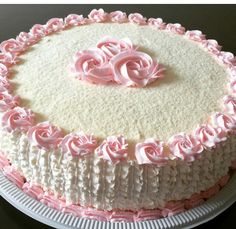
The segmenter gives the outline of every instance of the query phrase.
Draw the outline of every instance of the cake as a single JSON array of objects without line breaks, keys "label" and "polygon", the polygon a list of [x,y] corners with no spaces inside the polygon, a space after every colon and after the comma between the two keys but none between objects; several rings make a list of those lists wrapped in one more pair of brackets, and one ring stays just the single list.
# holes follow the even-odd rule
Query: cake
[{"label": "cake", "polygon": [[195,207],[216,194],[229,180],[231,170],[236,168],[236,85],[236,59],[232,53],[221,51],[221,47],[216,40],[208,39],[200,30],[187,30],[178,23],[166,23],[160,18],[146,18],[138,13],[127,14],[121,11],[107,13],[102,9],[93,9],[86,18],[81,15],[71,14],[64,18],[52,18],[44,25],[36,24],[27,32],[21,32],[16,38],[3,41],[0,46],[0,107],[1,119],[0,142],[0,166],[4,175],[26,193],[41,202],[60,211],[82,217],[105,221],[139,221],[171,216]]}]

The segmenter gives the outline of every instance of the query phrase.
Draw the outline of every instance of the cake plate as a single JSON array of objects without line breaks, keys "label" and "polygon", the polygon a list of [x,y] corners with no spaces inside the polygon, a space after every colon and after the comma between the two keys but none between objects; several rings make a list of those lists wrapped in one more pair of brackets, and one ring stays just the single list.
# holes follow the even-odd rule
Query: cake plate
[{"label": "cake plate", "polygon": [[93,228],[94,229],[155,229],[162,228],[160,229],[179,228],[192,228],[208,221],[212,219],[221,213],[233,204],[236,200],[236,173],[233,174],[229,182],[221,191],[198,207],[170,217],[154,220],[130,223],[120,222],[104,222],[83,218],[79,218],[72,215],[63,213],[51,208],[32,198],[26,194],[10,181],[0,172],[0,195],[16,208],[31,217],[43,223],[56,228],[61,228],[65,229],[70,228],[89,229]]}]

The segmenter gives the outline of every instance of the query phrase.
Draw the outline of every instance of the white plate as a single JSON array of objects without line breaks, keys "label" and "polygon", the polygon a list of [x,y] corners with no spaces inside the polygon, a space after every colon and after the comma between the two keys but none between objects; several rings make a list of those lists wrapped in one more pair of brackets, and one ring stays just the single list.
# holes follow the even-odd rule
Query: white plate
[{"label": "white plate", "polygon": [[177,215],[161,219],[130,223],[118,222],[113,223],[109,222],[104,222],[82,218],[79,218],[68,214],[62,213],[45,205],[30,197],[12,183],[0,171],[0,195],[16,208],[26,214],[38,221],[56,228],[60,228],[99,229],[155,229],[159,228],[163,229],[176,228],[191,228],[211,220],[229,207],[236,201],[236,172],[232,177],[227,185],[215,196],[198,207],[184,212]]}]

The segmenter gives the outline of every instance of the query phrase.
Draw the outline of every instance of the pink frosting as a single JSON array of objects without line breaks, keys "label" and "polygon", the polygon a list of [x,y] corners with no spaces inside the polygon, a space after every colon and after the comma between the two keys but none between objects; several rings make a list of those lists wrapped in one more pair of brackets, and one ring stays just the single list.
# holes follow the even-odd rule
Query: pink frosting
[{"label": "pink frosting", "polygon": [[96,47],[102,50],[107,57],[108,62],[112,57],[113,57],[121,52],[130,50],[134,49],[133,45],[130,39],[127,38],[119,40],[113,38],[107,37],[105,37],[98,41]]},{"label": "pink frosting", "polygon": [[225,64],[229,66],[236,65],[236,58],[232,53],[228,52],[221,51],[218,56],[219,59]]},{"label": "pink frosting", "polygon": [[31,144],[40,148],[45,148],[47,149],[56,148],[60,142],[62,137],[62,134],[60,129],[52,125],[48,122],[43,122],[38,124],[35,126],[31,127],[28,131],[28,137]]},{"label": "pink frosting", "polygon": [[64,206],[61,210],[63,213],[72,214],[78,217],[84,216],[83,215],[83,208],[78,205],[77,205],[71,204],[73,205],[68,205]]},{"label": "pink frosting", "polygon": [[230,76],[231,80],[236,80],[236,66],[229,66],[227,69],[227,71]]},{"label": "pink frosting", "polygon": [[139,13],[131,13],[130,15],[129,13],[128,19],[130,22],[141,25],[145,25],[147,23],[146,20],[148,20]]},{"label": "pink frosting", "polygon": [[134,217],[134,221],[152,220],[162,218],[162,211],[159,209],[153,209],[151,210],[139,210],[135,216]]},{"label": "pink frosting", "polygon": [[104,211],[92,208],[86,208],[88,209],[84,209],[83,212],[83,216],[84,216],[90,219],[93,219],[101,221],[107,221],[107,215],[106,211]]},{"label": "pink frosting", "polygon": [[171,151],[174,156],[183,160],[190,161],[188,162],[194,161],[198,154],[202,153],[203,149],[203,147],[201,143],[192,135],[188,135],[184,133],[180,133],[178,134],[173,136],[169,139],[168,144]]},{"label": "pink frosting", "polygon": [[2,127],[9,132],[16,131],[14,130],[26,131],[33,125],[34,119],[34,115],[30,109],[23,108],[19,107],[16,107],[10,110],[5,113],[4,114],[2,118]]},{"label": "pink frosting", "polygon": [[220,186],[220,187],[224,187],[228,182],[230,178],[230,175],[228,174],[222,177],[221,178],[218,183]]},{"label": "pink frosting", "polygon": [[230,95],[227,95],[223,97],[224,110],[228,113],[231,114],[236,114],[236,98],[234,96]]},{"label": "pink frosting", "polygon": [[113,211],[110,216],[109,219],[110,222],[130,222],[134,220],[134,216],[133,212],[129,211]]},{"label": "pink frosting", "polygon": [[164,69],[160,67],[160,65],[147,54],[142,52],[132,50],[129,51],[125,51],[118,54],[111,59],[110,62],[112,66],[114,74],[114,80],[119,84],[121,84],[127,86],[134,86],[143,87],[159,78],[163,76],[162,74]]},{"label": "pink frosting", "polygon": [[66,26],[76,26],[81,25],[86,23],[86,21],[84,17],[82,16],[84,15],[70,14],[64,19],[64,21]]},{"label": "pink frosting", "polygon": [[107,20],[108,13],[107,15],[106,11],[105,13],[103,9],[94,9],[89,13],[88,18],[93,22],[103,22]]},{"label": "pink frosting", "polygon": [[230,82],[228,84],[228,88],[230,93],[234,95],[236,95],[236,80],[234,79],[230,80]]},{"label": "pink frosting", "polygon": [[234,169],[235,171],[236,167],[236,160],[235,160],[231,162],[231,169]]},{"label": "pink frosting", "polygon": [[14,96],[10,94],[7,90],[0,90],[0,111],[3,112],[8,111],[6,110],[11,109],[19,105],[20,100],[18,96]]},{"label": "pink frosting", "polygon": [[186,31],[185,36],[192,40],[199,42],[201,42],[205,40],[206,40],[206,36],[199,30],[194,30],[190,31]]},{"label": "pink frosting", "polygon": [[111,136],[102,142],[102,144],[95,150],[96,154],[105,160],[109,161],[113,164],[116,164],[123,160],[127,158],[128,154],[128,145],[126,142],[124,137],[122,136],[117,137],[115,136]]},{"label": "pink frosting", "polygon": [[166,26],[166,30],[177,34],[181,34],[181,35],[185,33],[185,28],[180,25],[182,24],[177,23],[171,24],[173,23],[168,23]]},{"label": "pink frosting", "polygon": [[218,112],[213,115],[212,115],[211,119],[214,126],[215,125],[216,127],[220,127],[224,130],[223,131],[230,133],[236,133],[236,117],[233,115]]},{"label": "pink frosting", "polygon": [[193,194],[190,198],[190,199],[185,200],[184,203],[186,209],[189,209],[194,208],[198,206],[204,202],[204,199],[203,199],[201,194]]},{"label": "pink frosting", "polygon": [[214,185],[213,187],[211,187],[208,189],[202,192],[202,197],[206,199],[208,199],[215,195],[215,194],[219,192],[220,188],[218,184]]},{"label": "pink frosting", "polygon": [[216,128],[215,128],[208,124],[203,124],[196,129],[194,134],[198,140],[206,149],[210,149],[216,146],[216,144],[226,140],[226,132],[223,131],[220,127]]},{"label": "pink frosting", "polygon": [[30,32],[35,38],[36,40],[36,38],[39,39],[45,36],[46,34],[46,29],[44,25],[39,24],[35,24],[30,30]]},{"label": "pink frosting", "polygon": [[148,164],[165,165],[169,159],[169,157],[165,155],[164,150],[164,142],[153,140],[155,139],[148,139],[143,142],[145,143],[140,143],[136,144],[135,153],[135,154],[138,164]]},{"label": "pink frosting", "polygon": [[18,41],[14,39],[8,39],[10,40],[3,41],[0,45],[0,49],[3,53],[7,53],[9,52],[13,55],[17,55],[21,53],[23,50],[24,52],[24,46]]},{"label": "pink frosting", "polygon": [[127,22],[127,16],[125,12],[119,11],[114,11],[110,13],[109,16],[110,20],[113,22],[122,23]]},{"label": "pink frosting", "polygon": [[17,171],[11,166],[5,166],[3,169],[3,173],[10,181],[14,183],[17,187],[22,188],[22,187],[24,183],[25,182],[24,177],[21,176],[18,171]]},{"label": "pink frosting", "polygon": [[82,157],[90,154],[93,153],[93,152],[97,145],[97,142],[95,138],[91,135],[84,134],[83,132],[80,132],[75,134],[73,133],[69,134],[64,137],[61,143],[62,148],[63,152],[72,154],[74,156]]},{"label": "pink frosting", "polygon": [[36,41],[36,39],[33,34],[25,32],[21,32],[16,38],[16,39],[22,46],[26,48],[28,46],[33,45]]},{"label": "pink frosting", "polygon": [[163,22],[162,18],[149,18],[148,21],[148,25],[154,26],[155,28],[160,29],[165,29],[166,27],[166,23]]},{"label": "pink frosting", "polygon": [[23,192],[24,192],[33,198],[40,201],[43,197],[44,193],[43,189],[39,186],[33,185],[28,182],[24,183],[24,184],[22,188]]},{"label": "pink frosting", "polygon": [[1,92],[6,91],[11,91],[12,89],[12,87],[10,83],[7,79],[7,78],[4,77],[0,75],[0,91],[3,91]]},{"label": "pink frosting", "polygon": [[184,202],[180,201],[171,201],[173,202],[168,202],[165,207],[162,211],[162,215],[163,217],[167,217],[167,216],[169,217],[180,213],[184,211],[185,210],[184,206]]},{"label": "pink frosting", "polygon": [[1,169],[6,166],[9,166],[10,165],[9,160],[5,157],[1,151],[0,152],[0,169]]},{"label": "pink frosting", "polygon": [[1,63],[0,64],[0,77],[7,77],[7,76],[9,73],[8,67],[5,65]]},{"label": "pink frosting", "polygon": [[40,202],[44,203],[46,205],[59,211],[63,209],[66,205],[65,201],[57,198],[54,195],[50,194],[46,194],[41,198]]},{"label": "pink frosting", "polygon": [[49,34],[55,32],[61,31],[64,27],[64,23],[62,18],[53,18],[51,19],[47,22],[45,26],[46,30],[46,34]]},{"label": "pink frosting", "polygon": [[12,64],[16,64],[18,60],[17,56],[14,55],[8,52],[6,53],[1,53],[0,51],[0,63],[1,63],[7,66],[11,66]]},{"label": "pink frosting", "polygon": [[205,39],[202,43],[205,48],[210,52],[213,54],[218,55],[219,55],[221,48],[221,47],[216,40],[210,39],[206,40]]},{"label": "pink frosting", "polygon": [[97,48],[93,48],[95,49],[91,49],[77,52],[74,58],[74,62],[72,68],[72,70],[76,73],[78,78],[82,80],[87,81],[91,83],[104,84],[109,82],[113,80],[113,73],[110,65],[104,52]]}]

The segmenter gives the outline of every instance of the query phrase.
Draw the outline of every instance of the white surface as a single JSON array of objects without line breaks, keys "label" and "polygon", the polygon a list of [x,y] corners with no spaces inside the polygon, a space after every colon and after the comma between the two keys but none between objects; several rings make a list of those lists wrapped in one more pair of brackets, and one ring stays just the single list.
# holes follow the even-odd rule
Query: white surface
[{"label": "white surface", "polygon": [[131,223],[126,223],[116,222],[118,223],[103,222],[81,218],[74,217],[74,216],[62,213],[50,208],[25,194],[11,182],[0,172],[0,192],[1,196],[18,209],[36,220],[57,228],[71,228],[88,229],[92,228],[97,229],[97,228],[110,229],[116,228],[123,229],[155,229],[160,228],[164,229],[175,228],[191,228],[208,221],[212,219],[232,205],[236,200],[236,174],[233,175],[229,182],[217,195],[198,207],[177,215],[171,217],[155,220]]}]

